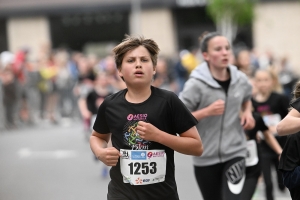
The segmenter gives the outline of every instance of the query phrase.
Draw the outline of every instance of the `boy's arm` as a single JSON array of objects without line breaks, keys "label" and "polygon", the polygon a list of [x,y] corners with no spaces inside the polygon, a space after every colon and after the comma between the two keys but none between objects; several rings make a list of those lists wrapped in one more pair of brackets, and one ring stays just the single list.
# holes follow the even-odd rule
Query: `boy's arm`
[{"label": "boy's arm", "polygon": [[286,117],[281,120],[278,124],[276,128],[277,130],[278,135],[282,136],[296,133],[300,131],[300,114],[297,110],[293,108],[287,115]]},{"label": "boy's arm", "polygon": [[120,156],[120,152],[114,147],[107,147],[107,145],[109,142],[110,138],[110,134],[101,134],[95,131],[93,131],[91,136],[90,139],[90,145],[91,149],[97,158],[101,161],[108,166],[116,166],[117,163]]},{"label": "boy's arm", "polygon": [[160,143],[180,153],[197,156],[201,156],[203,152],[203,148],[201,139],[199,135],[198,131],[195,126],[194,126],[188,130],[180,134],[180,137],[173,135],[170,134],[160,130],[154,126],[152,124],[141,121],[140,120],[137,127],[137,131],[141,138],[146,140],[153,141]]},{"label": "boy's arm", "polygon": [[284,171],[283,174],[283,182],[286,187],[290,189],[292,189],[296,187],[299,187],[300,185],[300,166],[298,166],[292,171]]}]

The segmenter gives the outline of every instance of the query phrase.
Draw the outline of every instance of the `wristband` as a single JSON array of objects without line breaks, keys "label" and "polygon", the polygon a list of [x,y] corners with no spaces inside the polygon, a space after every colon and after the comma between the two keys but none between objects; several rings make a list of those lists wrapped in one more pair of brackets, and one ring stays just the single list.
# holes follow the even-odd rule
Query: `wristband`
[{"label": "wristband", "polygon": [[300,114],[300,98],[297,98],[297,99],[293,101],[290,105],[292,107],[298,111]]}]

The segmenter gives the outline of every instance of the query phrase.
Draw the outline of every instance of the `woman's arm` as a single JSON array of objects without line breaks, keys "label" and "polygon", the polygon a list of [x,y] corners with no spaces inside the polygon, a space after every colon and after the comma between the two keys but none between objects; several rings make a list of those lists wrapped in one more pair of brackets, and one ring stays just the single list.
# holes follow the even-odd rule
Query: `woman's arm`
[{"label": "woman's arm", "polygon": [[255,124],[255,121],[252,114],[252,104],[251,100],[248,100],[246,101],[242,104],[241,123],[242,127],[243,126],[245,130],[249,130],[254,128]]},{"label": "woman's arm", "polygon": [[296,133],[300,131],[300,114],[297,110],[293,108],[287,115],[286,117],[281,120],[278,124],[276,128],[277,130],[278,135],[282,136]]},{"label": "woman's arm", "polygon": [[268,145],[279,155],[282,153],[282,149],[278,142],[277,141],[274,136],[271,132],[270,130],[267,130],[263,132],[265,139]]},{"label": "woman's arm", "polygon": [[198,121],[206,117],[212,116],[221,115],[224,113],[225,106],[225,102],[224,101],[219,99],[208,106],[202,109],[192,112],[192,114]]},{"label": "woman's arm", "polygon": [[154,126],[152,124],[141,121],[139,121],[137,128],[137,133],[139,134],[141,138],[145,140],[154,141],[162,144],[180,153],[197,156],[201,156],[203,152],[203,148],[201,139],[199,135],[198,131],[195,126],[194,126],[188,130],[183,133],[180,134],[180,137],[173,135],[170,134],[160,130]]}]

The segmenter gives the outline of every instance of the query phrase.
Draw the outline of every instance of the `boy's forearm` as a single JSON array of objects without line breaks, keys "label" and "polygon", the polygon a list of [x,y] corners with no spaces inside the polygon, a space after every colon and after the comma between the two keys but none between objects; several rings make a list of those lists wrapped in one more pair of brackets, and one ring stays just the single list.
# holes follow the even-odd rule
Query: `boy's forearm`
[{"label": "boy's forearm", "polygon": [[91,149],[95,155],[96,156],[98,157],[100,155],[98,155],[100,151],[107,147],[107,142],[104,140],[96,136],[92,135],[90,138],[90,145]]},{"label": "boy's forearm", "polygon": [[201,156],[203,152],[203,148],[202,144],[201,139],[190,137],[181,137],[169,134],[165,132],[161,131],[160,137],[158,141],[156,141],[180,153],[184,154],[197,156]]},{"label": "boy's forearm", "polygon": [[199,121],[204,118],[209,116],[207,107],[206,107],[204,108],[203,108],[199,110],[192,112],[192,115]]}]

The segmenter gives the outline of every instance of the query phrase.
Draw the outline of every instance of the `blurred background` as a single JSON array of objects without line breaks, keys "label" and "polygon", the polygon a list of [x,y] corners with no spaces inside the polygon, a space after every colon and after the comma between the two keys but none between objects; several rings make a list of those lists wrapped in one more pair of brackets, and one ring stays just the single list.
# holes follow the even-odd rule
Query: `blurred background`
[{"label": "blurred background", "polygon": [[[192,70],[202,61],[198,40],[205,31],[219,31],[227,37],[232,45],[232,63],[250,76],[259,68],[270,68],[276,75],[276,91],[291,97],[291,91],[300,74],[300,42],[299,38],[300,28],[300,0],[116,0],[0,0],[0,154],[1,159],[0,166],[0,199],[83,199],[79,194],[68,196],[60,188],[70,187],[64,190],[69,194],[74,190],[84,193],[95,193],[89,199],[101,199],[98,195],[100,190],[105,199],[107,183],[107,169],[95,161],[89,149],[87,140],[91,131],[90,125],[98,107],[106,96],[125,88],[123,81],[118,77],[111,51],[114,46],[123,40],[125,34],[140,35],[154,39],[161,49],[157,70],[157,74],[154,78],[153,85],[179,93]],[[179,167],[178,177],[182,182],[179,189],[182,199],[193,199],[194,195],[201,197],[193,177],[192,165],[188,157],[179,157],[189,164],[188,168]],[[56,173],[59,169],[69,171],[68,180],[63,173]],[[103,178],[99,181],[87,179],[98,175]],[[41,187],[38,195],[31,187]],[[60,168],[54,168],[61,160],[69,162],[59,164]],[[49,187],[58,192],[56,196],[51,193]],[[288,197],[288,193],[283,193],[281,199]],[[56,183],[61,178],[69,181]],[[36,184],[26,185],[31,179]],[[263,192],[256,197],[263,199]],[[40,171],[41,163],[45,171]],[[77,165],[81,170],[73,170]],[[70,165],[69,161],[75,165]]]}]

